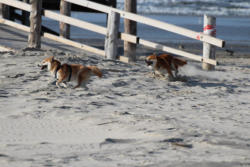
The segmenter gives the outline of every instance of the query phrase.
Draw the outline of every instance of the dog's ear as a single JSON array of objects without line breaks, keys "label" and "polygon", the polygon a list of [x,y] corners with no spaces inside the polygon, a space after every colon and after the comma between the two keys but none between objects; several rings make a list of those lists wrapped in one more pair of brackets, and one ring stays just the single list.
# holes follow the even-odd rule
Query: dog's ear
[{"label": "dog's ear", "polygon": [[50,58],[53,62],[54,60],[54,56],[51,56]]}]

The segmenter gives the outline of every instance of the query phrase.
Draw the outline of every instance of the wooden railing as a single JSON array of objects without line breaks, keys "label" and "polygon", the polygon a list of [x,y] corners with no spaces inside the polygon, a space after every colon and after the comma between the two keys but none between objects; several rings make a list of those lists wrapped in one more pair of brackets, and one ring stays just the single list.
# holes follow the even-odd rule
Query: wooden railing
[{"label": "wooden railing", "polygon": [[[168,31],[194,39],[195,39],[207,44],[219,47],[225,47],[225,41],[214,37],[208,34],[197,32],[181,27],[163,22],[146,17],[128,12],[89,1],[85,0],[64,0],[64,1],[75,4],[100,11],[108,14],[110,19],[112,14],[118,15],[120,19],[120,17],[131,20],[148,25],[164,30]],[[208,57],[205,57],[167,46],[154,42],[143,39],[135,35],[128,34],[121,32],[117,32],[119,33],[112,38],[119,38],[122,40],[152,48],[182,56],[198,61],[199,61],[213,65],[217,64],[216,60]],[[105,36],[110,33],[110,29],[74,18],[67,16],[48,10],[43,10],[42,14],[46,17],[75,26],[92,31],[98,33],[102,34]],[[42,36],[60,42],[98,54],[103,56],[110,57],[116,57],[116,55],[110,56],[105,54],[110,54],[109,52],[96,48],[80,43],[58,36],[48,33],[42,33]],[[25,11],[32,12],[31,5],[15,0],[0,0],[0,3],[11,6]],[[1,17],[0,22],[1,23],[29,32],[30,32],[30,27],[25,26],[5,19]],[[111,48],[106,46],[110,44],[105,43],[105,49]],[[124,57],[120,56],[123,61]]]}]

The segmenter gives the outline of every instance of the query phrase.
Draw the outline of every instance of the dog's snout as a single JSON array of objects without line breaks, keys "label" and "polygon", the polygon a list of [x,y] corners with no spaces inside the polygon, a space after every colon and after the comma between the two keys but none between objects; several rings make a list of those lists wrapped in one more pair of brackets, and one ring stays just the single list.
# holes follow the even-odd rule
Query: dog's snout
[{"label": "dog's snout", "polygon": [[43,69],[47,68],[47,65],[41,65],[41,70],[45,70]]},{"label": "dog's snout", "polygon": [[145,59],[146,64],[149,66],[153,64],[153,62],[151,61],[149,61]]}]

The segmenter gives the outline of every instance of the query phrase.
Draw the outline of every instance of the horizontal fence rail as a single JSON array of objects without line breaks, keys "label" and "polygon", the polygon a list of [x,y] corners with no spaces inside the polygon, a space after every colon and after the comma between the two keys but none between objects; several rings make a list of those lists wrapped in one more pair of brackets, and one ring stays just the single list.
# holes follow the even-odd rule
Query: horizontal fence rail
[{"label": "horizontal fence rail", "polygon": [[[103,50],[88,46],[89,45],[85,45],[81,43],[80,43],[70,40],[64,38],[48,33],[42,33],[42,36],[49,39],[63,43],[78,48],[86,50],[90,52],[93,52],[99,55],[104,56],[105,56],[105,52]],[[4,19],[0,19],[0,23],[2,23],[8,25],[8,26],[16,28],[26,32],[28,32],[30,31],[30,27],[23,25],[20,24],[15,22]]]},{"label": "horizontal fence rail", "polygon": [[65,1],[82,6],[97,10],[106,13],[110,13],[108,12],[113,11],[119,13],[120,13],[121,17],[138,22],[155,27],[161,29],[175,33],[191,38],[205,42],[220,47],[224,47],[225,43],[225,41],[199,32],[197,32],[184,28],[171,24],[170,24],[156,20],[128,12],[114,8],[103,5],[93,2],[85,0],[86,1],[78,0],[65,0]]},{"label": "horizontal fence rail", "polygon": [[17,8],[25,11],[31,12],[31,5],[30,5],[26,3],[15,0],[0,0],[0,4],[1,3]]},{"label": "horizontal fence rail", "polygon": [[[225,43],[224,41],[208,35],[196,32],[180,27],[142,16],[120,10],[103,5],[88,1],[72,0],[65,0],[65,1],[100,11],[105,13],[109,13],[112,11],[119,13],[121,17],[125,18],[146,24],[151,26],[169,31],[192,38],[212,44],[221,47],[223,47]],[[137,36],[120,32],[118,37],[122,40],[156,49],[186,57],[194,60],[203,62],[214,65],[218,64],[215,60],[207,58],[180,50],[166,46],[161,44],[142,39]],[[43,15],[48,18],[62,22],[98,33],[103,35],[107,35],[107,28],[81,20],[67,16],[48,10],[43,10]],[[86,45],[61,37],[47,33],[43,33],[44,37],[69,45],[89,51],[100,55],[105,56],[105,51]],[[31,10],[31,5],[26,3],[21,2],[16,0],[0,0],[0,4],[1,3],[8,5],[30,12]],[[30,31],[29,27],[1,18],[0,22],[8,25],[22,30],[28,32]]]}]

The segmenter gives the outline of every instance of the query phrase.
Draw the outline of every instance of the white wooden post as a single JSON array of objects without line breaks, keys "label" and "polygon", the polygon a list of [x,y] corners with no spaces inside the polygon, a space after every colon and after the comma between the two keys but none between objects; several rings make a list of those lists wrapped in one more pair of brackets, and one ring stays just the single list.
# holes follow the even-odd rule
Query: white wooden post
[{"label": "white wooden post", "polygon": [[35,48],[40,49],[41,47],[41,25],[42,19],[41,15],[42,7],[42,0],[31,0],[31,5],[30,22],[30,31],[28,39],[28,47],[31,48]]},{"label": "white wooden post", "polygon": [[113,59],[113,60],[117,58],[118,56],[118,37],[120,21],[120,14],[112,11],[109,13],[108,20],[107,33],[105,41],[105,57],[108,59]]},{"label": "white wooden post", "polygon": [[[204,26],[203,33],[210,36],[216,37],[216,18],[211,16],[204,15]],[[203,42],[203,58],[215,59],[215,46],[212,45],[205,42]],[[214,70],[214,65],[213,65],[203,62],[202,65],[202,69],[207,70]]]}]

